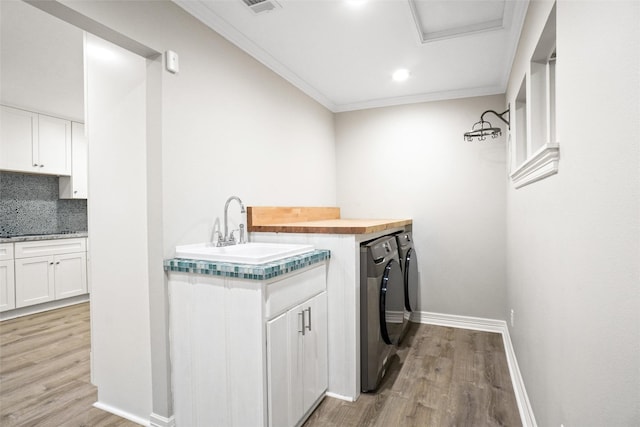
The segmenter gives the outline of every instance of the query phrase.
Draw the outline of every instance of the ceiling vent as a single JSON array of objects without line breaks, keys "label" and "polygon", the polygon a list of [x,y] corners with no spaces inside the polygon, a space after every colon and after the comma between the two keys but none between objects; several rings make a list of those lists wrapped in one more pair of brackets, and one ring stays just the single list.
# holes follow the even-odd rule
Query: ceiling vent
[{"label": "ceiling vent", "polygon": [[270,12],[281,7],[275,0],[241,0],[256,14]]}]

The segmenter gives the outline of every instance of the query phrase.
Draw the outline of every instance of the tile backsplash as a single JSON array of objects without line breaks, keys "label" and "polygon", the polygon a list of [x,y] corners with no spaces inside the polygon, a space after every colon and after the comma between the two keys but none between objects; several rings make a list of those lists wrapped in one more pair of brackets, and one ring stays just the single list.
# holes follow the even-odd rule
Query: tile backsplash
[{"label": "tile backsplash", "polygon": [[59,191],[58,176],[36,175],[7,172],[0,172],[0,237],[6,237],[29,234],[50,234],[71,231],[87,231],[87,199],[72,200],[59,199]]}]

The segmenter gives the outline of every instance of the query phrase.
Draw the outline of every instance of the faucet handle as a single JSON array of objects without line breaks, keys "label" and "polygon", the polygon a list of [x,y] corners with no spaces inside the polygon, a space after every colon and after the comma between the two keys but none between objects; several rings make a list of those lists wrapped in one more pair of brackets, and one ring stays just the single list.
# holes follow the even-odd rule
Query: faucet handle
[{"label": "faucet handle", "polygon": [[215,231],[215,236],[217,236],[216,246],[219,247],[223,245],[224,238],[221,232],[218,230],[219,231]]},{"label": "faucet handle", "polygon": [[237,229],[235,230],[231,230],[229,237],[227,241],[230,244],[235,244],[236,240],[235,241],[234,232],[236,231],[240,231]]}]

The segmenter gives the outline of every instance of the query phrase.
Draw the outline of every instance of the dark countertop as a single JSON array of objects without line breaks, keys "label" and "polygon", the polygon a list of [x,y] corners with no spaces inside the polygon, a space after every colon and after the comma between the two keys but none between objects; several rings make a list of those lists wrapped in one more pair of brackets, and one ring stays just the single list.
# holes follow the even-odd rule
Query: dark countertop
[{"label": "dark countertop", "polygon": [[5,243],[24,242],[29,241],[52,240],[62,239],[79,238],[83,238],[88,237],[88,232],[77,232],[73,233],[48,234],[40,235],[29,235],[6,237],[0,237],[0,243]]}]

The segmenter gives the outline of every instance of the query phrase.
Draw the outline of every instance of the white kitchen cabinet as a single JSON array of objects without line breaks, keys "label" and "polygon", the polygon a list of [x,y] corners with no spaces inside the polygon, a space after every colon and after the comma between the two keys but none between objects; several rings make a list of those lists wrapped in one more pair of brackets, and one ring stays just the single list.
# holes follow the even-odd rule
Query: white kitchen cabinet
[{"label": "white kitchen cabinet", "polygon": [[86,239],[82,238],[66,239],[20,242],[15,243],[15,306],[18,308],[87,293]]},{"label": "white kitchen cabinet", "polygon": [[328,381],[327,350],[327,323],[326,292],[322,292],[267,323],[268,401],[269,426],[295,426],[314,405],[327,389]]},{"label": "white kitchen cabinet", "polygon": [[11,243],[2,243],[0,246],[0,312],[10,310],[15,308],[15,296],[14,273],[13,244]]},{"label": "white kitchen cabinet", "polygon": [[85,135],[85,127],[82,123],[71,122],[71,133],[72,137],[71,144],[72,159],[71,164],[71,176],[61,176],[59,179],[59,197],[62,199],[87,199],[88,177],[88,141]]},{"label": "white kitchen cabinet", "polygon": [[12,171],[58,175],[71,175],[71,121],[5,106],[1,106],[0,117],[0,169]]},{"label": "white kitchen cabinet", "polygon": [[38,115],[32,112],[1,106],[0,111],[0,169],[7,170],[31,172],[37,172],[38,167],[34,166],[33,155],[33,146],[37,147],[38,135]]},{"label": "white kitchen cabinet", "polygon": [[15,269],[16,307],[18,308],[50,301],[54,300],[55,296],[54,281],[54,261],[52,256],[41,256],[15,260]]},{"label": "white kitchen cabinet", "polygon": [[82,252],[78,253],[74,253],[54,256],[54,267],[55,299],[60,299],[80,295],[87,293],[87,266],[86,253]]},{"label": "white kitchen cabinet", "polygon": [[[251,280],[169,271],[170,323],[172,378],[176,425],[193,427],[219,425],[229,426],[282,427],[299,425],[324,396],[328,383],[327,350],[326,263],[321,262],[301,270],[268,280]],[[305,323],[304,336],[301,327],[303,314]]]}]

